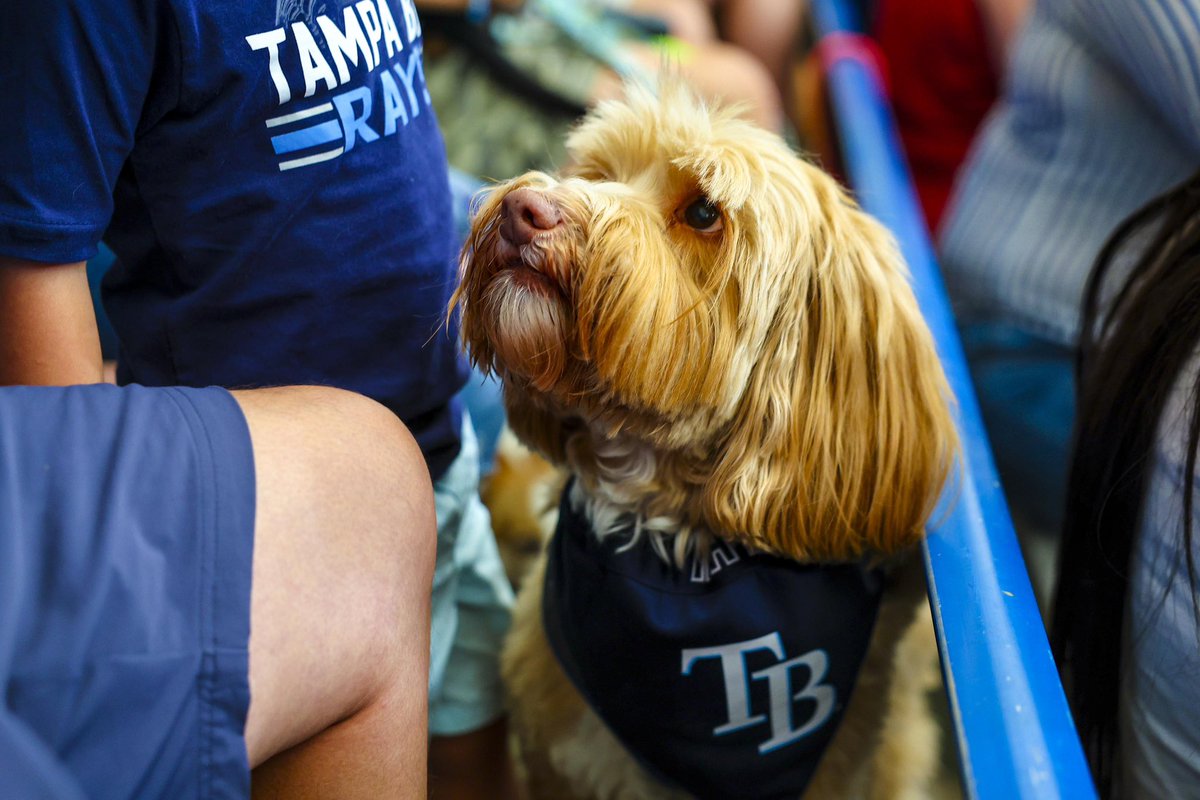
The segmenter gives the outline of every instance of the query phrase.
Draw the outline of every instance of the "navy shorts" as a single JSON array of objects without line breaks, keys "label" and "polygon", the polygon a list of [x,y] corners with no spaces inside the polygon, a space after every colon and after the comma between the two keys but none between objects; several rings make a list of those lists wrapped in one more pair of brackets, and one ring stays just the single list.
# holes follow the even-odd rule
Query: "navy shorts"
[{"label": "navy shorts", "polygon": [[61,388],[17,387],[0,389],[0,689],[0,794],[7,798],[223,798],[249,795],[249,771],[243,732],[249,703],[248,646],[254,511],[254,465],[247,424],[232,395],[223,390],[98,386]]}]

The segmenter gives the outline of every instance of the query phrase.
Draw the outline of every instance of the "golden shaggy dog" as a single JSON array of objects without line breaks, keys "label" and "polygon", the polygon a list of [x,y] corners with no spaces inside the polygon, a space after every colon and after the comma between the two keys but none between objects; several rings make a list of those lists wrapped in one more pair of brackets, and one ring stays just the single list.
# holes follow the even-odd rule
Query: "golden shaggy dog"
[{"label": "golden shaggy dog", "polygon": [[509,424],[522,441],[571,473],[556,534],[522,587],[503,663],[520,760],[534,798],[592,798],[698,796],[925,797],[939,762],[938,733],[925,702],[939,675],[919,571],[894,566],[921,538],[956,451],[946,383],[893,239],[821,170],[795,156],[780,139],[724,110],[705,109],[682,85],[670,84],[598,107],[567,141],[573,164],[560,178],[533,172],[496,187],[475,215],[456,297],[466,344],[475,362],[502,378]]}]

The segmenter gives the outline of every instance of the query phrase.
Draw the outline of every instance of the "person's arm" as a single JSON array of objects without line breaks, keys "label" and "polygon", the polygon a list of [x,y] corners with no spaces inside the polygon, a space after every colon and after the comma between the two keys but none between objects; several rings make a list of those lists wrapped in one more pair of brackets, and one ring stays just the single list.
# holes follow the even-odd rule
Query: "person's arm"
[{"label": "person's arm", "polygon": [[0,383],[70,384],[99,382],[102,376],[98,334],[84,266],[113,221],[115,186],[134,149],[138,132],[152,129],[172,107],[183,57],[174,34],[178,24],[172,15],[173,4],[146,0],[101,4],[86,0],[40,0],[34,3],[0,2],[0,72],[8,77],[7,66],[20,64],[20,80],[6,80],[0,92],[0,302]]},{"label": "person's arm", "polygon": [[101,382],[103,378],[100,342],[84,262],[53,265],[0,257],[0,384],[64,385]]},{"label": "person's arm", "polygon": [[1200,39],[1200,0],[1073,0],[1076,14],[1087,21],[1082,30],[1099,49],[1107,62],[1111,63],[1185,143],[1195,151],[1200,151],[1200,61],[1196,59],[1197,43]]}]

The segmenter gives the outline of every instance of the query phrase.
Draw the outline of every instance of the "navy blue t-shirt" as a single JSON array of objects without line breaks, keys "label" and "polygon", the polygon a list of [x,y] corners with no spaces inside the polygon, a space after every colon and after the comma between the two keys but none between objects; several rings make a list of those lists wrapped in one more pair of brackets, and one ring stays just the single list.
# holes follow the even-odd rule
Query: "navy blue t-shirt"
[{"label": "navy blue t-shirt", "polygon": [[49,263],[89,259],[102,237],[119,257],[105,284],[105,302],[121,340],[122,382],[242,387],[302,383],[333,385],[365,393],[395,410],[412,428],[436,475],[458,449],[457,407],[451,401],[465,376],[453,338],[440,323],[453,285],[455,248],[444,149],[423,80],[421,27],[411,0],[42,0],[0,4],[0,121],[0,254]]},{"label": "navy blue t-shirt", "polygon": [[646,769],[662,781],[702,798],[796,798],[803,793],[837,727],[853,689],[874,625],[883,586],[882,573],[856,564],[812,565],[750,552],[734,544],[717,543],[707,559],[681,571],[658,558],[645,537],[628,547],[629,536],[618,532],[600,540],[586,518],[572,506],[569,486],[561,502],[559,524],[549,546],[543,601],[544,626],[552,648],[568,676],[604,722]]}]

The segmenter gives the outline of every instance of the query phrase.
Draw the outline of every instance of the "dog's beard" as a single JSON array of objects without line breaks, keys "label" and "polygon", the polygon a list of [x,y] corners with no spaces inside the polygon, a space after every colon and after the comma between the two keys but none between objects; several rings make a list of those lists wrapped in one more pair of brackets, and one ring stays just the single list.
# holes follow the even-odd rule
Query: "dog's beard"
[{"label": "dog's beard", "polygon": [[[566,218],[560,229],[538,235],[533,241],[518,246],[501,238],[500,206],[505,193],[498,193],[476,219],[464,272],[465,334],[470,351],[492,372],[536,397],[536,402],[579,417],[610,438],[622,430],[668,449],[695,446],[710,435],[731,412],[747,368],[729,366],[744,348],[737,336],[720,336],[720,330],[735,330],[731,319],[722,329],[718,322],[733,312],[710,299],[720,288],[701,286],[681,276],[708,272],[683,258],[663,234],[661,222],[645,202],[622,203],[581,183],[559,186],[553,197]],[[696,258],[708,254],[704,248],[692,247]]]},{"label": "dog's beard", "polygon": [[574,394],[570,378],[575,341],[572,282],[578,259],[577,244],[581,234],[578,221],[584,209],[570,207],[559,197],[566,219],[558,229],[541,233],[532,241],[516,246],[501,236],[500,200],[507,194],[499,193],[480,214],[472,235],[471,256],[466,268],[466,305],[473,322],[465,330],[472,352],[484,355],[484,367],[508,378],[515,378],[537,393]]},{"label": "dog's beard", "polygon": [[527,267],[514,267],[497,272],[484,290],[481,306],[489,340],[499,364],[528,381],[536,389],[545,393],[560,382],[565,371],[568,359],[569,309],[545,276]]}]

